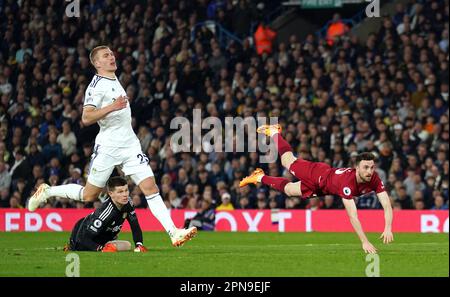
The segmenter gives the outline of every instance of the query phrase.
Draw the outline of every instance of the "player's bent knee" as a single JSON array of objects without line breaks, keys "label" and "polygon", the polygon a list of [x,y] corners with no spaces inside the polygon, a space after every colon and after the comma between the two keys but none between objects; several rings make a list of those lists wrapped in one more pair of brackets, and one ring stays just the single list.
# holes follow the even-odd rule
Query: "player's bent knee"
[{"label": "player's bent knee", "polygon": [[144,179],[139,185],[139,186],[141,190],[146,196],[149,195],[155,194],[159,192],[159,189],[155,182],[154,178],[152,177],[151,177]]},{"label": "player's bent knee", "polygon": [[118,251],[127,251],[131,250],[131,243],[127,241],[121,240],[114,240],[114,241],[107,242],[113,244],[114,244]]},{"label": "player's bent knee", "polygon": [[301,190],[301,186],[300,182],[294,183],[291,182],[286,185],[284,189],[285,194],[289,196],[289,197],[296,196],[300,197],[302,195]]},{"label": "player's bent knee", "polygon": [[103,189],[93,185],[88,182],[87,181],[86,185],[83,190],[83,201],[88,202],[92,202],[96,200],[101,193]]},{"label": "player's bent knee", "polygon": [[287,169],[289,169],[293,162],[294,163],[296,161],[296,157],[294,156],[292,152],[286,152],[286,153],[282,155],[281,160],[282,166]]}]

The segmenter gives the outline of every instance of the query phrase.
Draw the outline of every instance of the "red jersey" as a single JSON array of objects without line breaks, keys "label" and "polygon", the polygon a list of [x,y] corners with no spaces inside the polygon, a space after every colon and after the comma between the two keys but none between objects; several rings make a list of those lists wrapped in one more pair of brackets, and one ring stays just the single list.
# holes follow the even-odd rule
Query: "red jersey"
[{"label": "red jersey", "polygon": [[370,192],[375,191],[377,194],[385,191],[384,185],[376,172],[374,172],[372,176],[370,181],[365,183],[357,183],[356,176],[356,169],[348,168],[329,168],[329,174],[325,176],[323,183],[319,182],[320,187],[323,194],[327,195],[328,194],[337,195],[343,198],[348,199],[352,199]]}]

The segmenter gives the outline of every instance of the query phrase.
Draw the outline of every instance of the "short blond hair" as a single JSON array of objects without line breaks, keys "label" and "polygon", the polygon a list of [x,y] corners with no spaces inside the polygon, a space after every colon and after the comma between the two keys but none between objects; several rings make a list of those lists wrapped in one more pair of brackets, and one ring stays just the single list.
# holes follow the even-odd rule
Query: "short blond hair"
[{"label": "short blond hair", "polygon": [[90,53],[89,58],[91,63],[95,68],[94,61],[98,52],[99,51],[105,49],[109,49],[109,47],[104,45],[100,45],[102,46],[98,46],[92,49],[92,51]]}]

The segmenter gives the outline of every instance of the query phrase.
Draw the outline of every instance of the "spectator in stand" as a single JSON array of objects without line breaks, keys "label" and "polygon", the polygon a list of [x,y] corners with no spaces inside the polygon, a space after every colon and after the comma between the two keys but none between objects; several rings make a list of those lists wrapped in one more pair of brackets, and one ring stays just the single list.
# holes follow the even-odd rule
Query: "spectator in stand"
[{"label": "spectator in stand", "polygon": [[191,219],[187,219],[185,222],[185,228],[189,228],[194,226],[198,228],[197,229],[205,231],[213,231],[215,227],[215,211],[213,206],[212,208],[212,201],[208,199],[203,199],[201,202],[201,206],[199,212]]},{"label": "spectator in stand", "polygon": [[221,196],[221,204],[215,208],[217,209],[215,210],[234,210],[234,207],[232,203],[231,202],[231,196],[230,194],[225,192]]},{"label": "spectator in stand", "polygon": [[430,208],[434,210],[448,210],[449,208],[448,203],[448,199],[446,203],[442,195],[439,195],[435,197],[434,202],[434,206]]}]

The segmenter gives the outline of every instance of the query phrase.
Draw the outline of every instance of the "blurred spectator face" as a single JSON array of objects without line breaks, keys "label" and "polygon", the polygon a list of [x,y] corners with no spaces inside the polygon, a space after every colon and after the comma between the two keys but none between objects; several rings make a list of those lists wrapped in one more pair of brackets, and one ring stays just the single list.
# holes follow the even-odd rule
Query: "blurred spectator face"
[{"label": "blurred spectator face", "polygon": [[71,155],[71,163],[76,163],[80,161],[80,156],[76,153],[75,153]]},{"label": "blurred spectator face", "polygon": [[7,200],[9,195],[9,189],[1,189],[0,192],[0,199],[3,200]]},{"label": "blurred spectator face", "polygon": [[444,196],[438,195],[440,196],[436,196],[434,200],[434,204],[437,209],[439,209],[444,205],[445,201],[443,197]]},{"label": "blurred spectator face", "polygon": [[398,196],[400,200],[404,200],[407,199],[407,195],[406,188],[402,186],[398,191]]},{"label": "blurred spectator face", "polygon": [[199,177],[202,182],[205,182],[207,180],[208,176],[208,174],[206,170],[203,171],[202,170],[199,174]]},{"label": "blurred spectator face", "polygon": [[317,198],[313,198],[309,199],[309,205],[312,207],[317,207],[319,204],[319,199]]},{"label": "blurred spectator face", "polygon": [[179,181],[180,180],[186,180],[187,178],[187,174],[185,170],[186,169],[180,168],[178,172]]},{"label": "blurred spectator face", "polygon": [[56,168],[60,166],[60,163],[58,159],[56,158],[52,158],[50,162],[50,166],[54,168]]},{"label": "blurred spectator face", "polygon": [[24,187],[25,189],[26,184],[25,180],[21,179],[19,179],[17,183],[17,188],[20,193],[23,193]]},{"label": "blurred spectator face", "polygon": [[257,208],[263,210],[261,209],[266,209],[267,207],[267,203],[265,199],[258,199],[257,206]]},{"label": "blurred spectator face", "polygon": [[46,111],[45,114],[45,120],[48,122],[52,121],[53,117],[53,115],[51,111]]},{"label": "blurred spectator face", "polygon": [[427,186],[433,188],[435,183],[435,179],[432,177],[428,177],[426,181],[427,182]]},{"label": "blurred spectator face", "polygon": [[30,154],[34,154],[38,152],[38,146],[37,148],[36,144],[31,144],[29,150]]},{"label": "blurred spectator face", "polygon": [[176,190],[172,190],[174,189],[170,190],[168,196],[170,201],[174,200],[178,198],[178,194],[177,194]]},{"label": "blurred spectator face", "polygon": [[22,160],[22,159],[24,156],[20,150],[16,152],[15,151],[14,156],[16,161],[18,161]]},{"label": "blurred spectator face", "polygon": [[211,200],[207,199],[203,199],[201,203],[201,208],[202,210],[206,210],[210,207],[211,203]]},{"label": "blurred spectator face", "polygon": [[415,181],[413,182],[417,184],[421,183],[421,179],[420,175],[416,174],[415,173],[413,180]]},{"label": "blurred spectator face", "polygon": [[248,207],[249,203],[249,201],[248,197],[244,196],[240,198],[239,203],[241,208],[245,208]]},{"label": "blurred spectator face", "polygon": [[333,205],[334,201],[334,197],[329,195],[327,195],[326,197],[325,195],[324,202],[324,203],[327,208],[331,208]]},{"label": "blurred spectator face", "polygon": [[424,196],[423,198],[423,193],[420,191],[415,191],[414,196],[414,201],[416,201],[423,200]]},{"label": "blurred spectator face", "polygon": [[55,144],[57,139],[57,134],[55,133],[49,133],[49,141],[51,144]]},{"label": "blurred spectator face", "polygon": [[64,135],[65,134],[68,134],[70,132],[71,128],[69,123],[67,122],[63,122],[62,126],[63,130]]},{"label": "blurred spectator face", "polygon": [[74,179],[79,179],[81,177],[81,173],[82,173],[80,169],[78,168],[74,168],[71,172],[71,177]]},{"label": "blurred spectator face", "polygon": [[51,186],[57,186],[59,182],[59,177],[56,175],[51,175],[49,178],[49,182]]},{"label": "blurred spectator face", "polygon": [[396,201],[395,201],[393,205],[393,209],[396,210],[401,210],[402,208],[400,202]]},{"label": "blurred spectator face", "polygon": [[415,209],[418,210],[423,210],[425,209],[425,205],[423,200],[418,200],[420,201],[416,201],[415,204]]},{"label": "blurred spectator face", "polygon": [[171,189],[170,184],[162,184],[161,186],[161,190],[164,195],[168,193],[169,193],[169,192]]},{"label": "blurred spectator face", "polygon": [[9,202],[10,202],[10,208],[20,208],[21,206],[19,202],[19,199],[18,198],[14,196],[13,198],[12,196]]},{"label": "blurred spectator face", "polygon": [[188,203],[186,209],[193,209],[191,210],[197,209],[197,199],[194,197],[190,197],[188,201]]},{"label": "blurred spectator face", "polygon": [[223,193],[221,196],[221,200],[223,205],[228,205],[230,203],[231,199],[231,197],[229,193]]},{"label": "blurred spectator face", "polygon": [[185,191],[186,195],[193,195],[194,191],[194,188],[192,184],[188,184],[185,188]]}]

